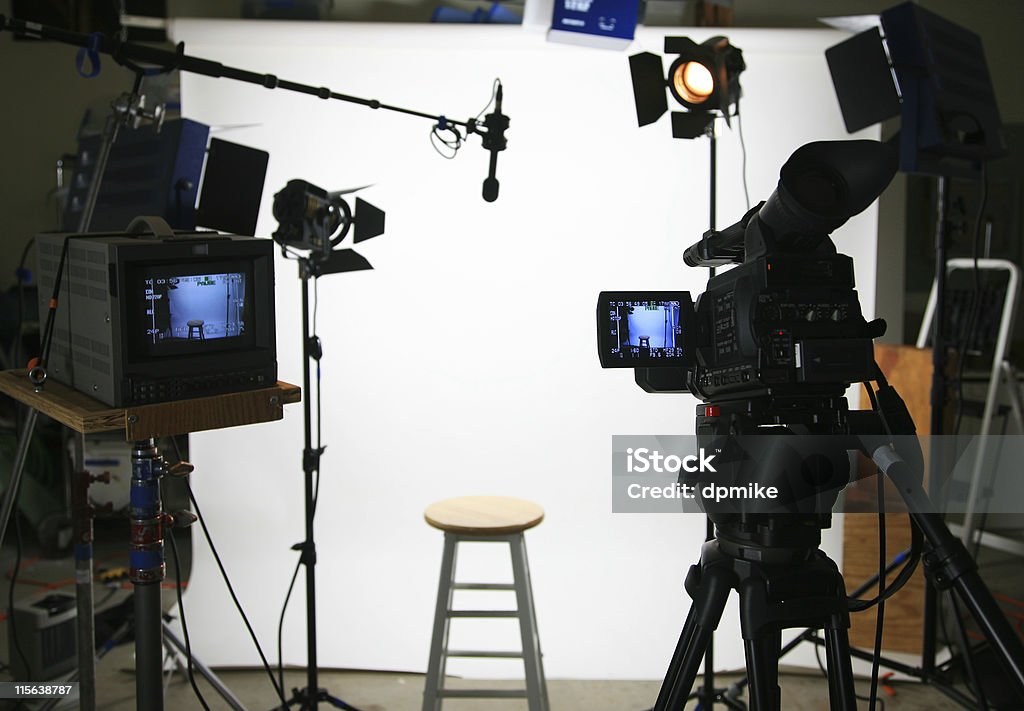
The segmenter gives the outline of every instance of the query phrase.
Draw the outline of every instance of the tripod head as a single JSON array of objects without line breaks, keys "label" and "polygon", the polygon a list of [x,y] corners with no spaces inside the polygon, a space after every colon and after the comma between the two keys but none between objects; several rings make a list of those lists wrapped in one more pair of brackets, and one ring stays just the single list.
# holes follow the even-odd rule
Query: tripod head
[{"label": "tripod head", "polygon": [[819,548],[821,529],[831,526],[831,512],[841,490],[851,481],[850,449],[858,448],[851,434],[848,404],[841,392],[811,397],[761,397],[698,405],[696,433],[699,447],[715,454],[715,471],[680,472],[680,483],[695,492],[698,503],[716,526],[716,535],[727,554],[769,562],[790,562],[806,558]]}]

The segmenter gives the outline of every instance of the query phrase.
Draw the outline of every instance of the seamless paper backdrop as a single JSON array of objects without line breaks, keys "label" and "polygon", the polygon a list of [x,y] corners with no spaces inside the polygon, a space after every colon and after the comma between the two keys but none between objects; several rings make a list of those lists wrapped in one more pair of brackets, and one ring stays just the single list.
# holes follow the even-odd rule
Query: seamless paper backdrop
[{"label": "seamless paper backdrop", "polygon": [[[689,604],[681,583],[703,540],[704,518],[694,515],[612,515],[610,490],[612,434],[692,434],[695,399],[687,395],[647,395],[634,385],[630,371],[601,371],[595,351],[595,297],[601,289],[703,289],[707,271],[684,267],[681,252],[708,227],[708,142],[672,140],[668,121],[637,129],[626,53],[552,44],[529,28],[174,21],[173,34],[192,55],[406,107],[468,119],[486,106],[495,76],[504,82],[509,148],[498,159],[501,197],[491,205],[479,197],[489,157],[473,136],[454,161],[443,160],[429,145],[429,121],[225,80],[182,75],[183,114],[214,126],[219,137],[270,151],[270,160],[257,234],[268,238],[273,230],[272,195],[295,177],[331,190],[373,183],[360,195],[387,211],[386,235],[358,246],[376,270],[321,279],[316,326],[322,338],[323,458],[317,521],[320,666],[425,671],[443,536],[423,523],[422,510],[434,500],[456,495],[501,494],[534,499],[548,511],[545,522],[527,535],[547,674],[575,678],[661,678]],[[268,653],[274,649],[278,616],[302,536],[302,407],[292,405],[281,422],[200,434],[192,438],[195,492],[241,601]],[[832,31],[733,31],[729,37],[745,52],[743,114],[751,201],[767,198],[789,153],[810,140],[846,138],[822,52],[843,37]],[[259,662],[208,552],[200,540],[185,605],[195,652],[209,665],[253,665]],[[280,378],[301,383],[300,292],[295,263],[278,259],[276,295]],[[874,312],[876,211],[873,207],[835,233],[840,250],[854,256],[865,314]],[[719,121],[719,228],[732,223],[745,212],[738,134]],[[517,646],[514,623],[454,622],[452,647]],[[306,664],[302,573],[285,624],[285,662]],[[459,560],[463,580],[509,574],[502,549],[467,549]],[[733,600],[714,647],[722,668],[742,666],[742,647]],[[451,674],[516,676],[521,664],[483,660],[450,663]],[[641,29],[631,50],[660,52],[665,34],[711,35],[703,30]],[[826,531],[826,548],[838,556],[839,533]],[[786,658],[814,664],[809,648]],[[460,606],[485,603],[460,597]]]}]

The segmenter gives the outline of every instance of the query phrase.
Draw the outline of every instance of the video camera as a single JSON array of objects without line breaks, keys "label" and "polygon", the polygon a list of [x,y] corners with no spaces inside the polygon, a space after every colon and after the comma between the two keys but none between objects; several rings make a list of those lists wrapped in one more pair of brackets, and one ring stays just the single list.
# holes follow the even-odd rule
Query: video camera
[{"label": "video camera", "polygon": [[693,304],[689,292],[621,291],[601,292],[596,310],[600,361],[603,368],[634,368],[637,385],[649,392],[691,392],[705,402],[775,396],[838,396],[852,383],[870,380],[874,372],[872,339],[884,334],[885,322],[864,320],[855,288],[852,258],[838,253],[829,234],[873,203],[896,173],[898,158],[895,148],[872,140],[809,143],[796,150],[782,168],[778,186],[771,196],[725,230],[707,232],[683,253],[686,265],[696,267],[738,266],[710,278],[707,289]]}]

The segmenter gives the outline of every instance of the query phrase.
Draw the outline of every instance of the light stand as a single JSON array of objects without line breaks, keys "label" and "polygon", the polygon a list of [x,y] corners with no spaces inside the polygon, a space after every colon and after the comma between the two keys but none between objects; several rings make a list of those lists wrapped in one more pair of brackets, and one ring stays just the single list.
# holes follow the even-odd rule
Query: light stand
[{"label": "light stand", "polygon": [[310,277],[316,280],[322,273],[323,263],[312,257],[299,257],[299,262],[302,296],[303,391],[306,395],[303,400],[304,436],[303,459],[304,489],[304,522],[305,540],[292,548],[300,552],[300,564],[305,566],[307,655],[307,686],[303,689],[294,689],[288,707],[297,706],[301,709],[316,709],[319,702],[326,702],[335,707],[351,711],[358,711],[355,707],[321,689],[318,680],[316,609],[316,566],[317,558],[314,533],[314,526],[316,503],[316,490],[313,477],[319,477],[320,458],[324,450],[323,446],[313,447],[312,438],[311,361],[319,362],[322,355],[317,337],[311,336],[309,299]]},{"label": "light stand", "polygon": [[[348,711],[359,711],[348,703],[319,687],[318,672],[315,571],[317,560],[314,529],[319,483],[321,457],[325,448],[319,440],[313,444],[312,389],[312,362],[319,364],[323,354],[320,341],[310,325],[310,281],[326,274],[373,269],[368,261],[352,249],[334,250],[355,226],[353,241],[357,243],[384,232],[384,212],[357,197],[354,213],[342,197],[350,191],[328,192],[303,180],[292,180],[274,198],[273,214],[280,224],[272,237],[282,248],[283,255],[298,262],[302,293],[301,300],[303,371],[303,390],[306,394],[303,400],[304,438],[302,461],[304,480],[304,540],[291,548],[300,552],[299,565],[305,567],[307,658],[307,686],[302,689],[293,689],[285,708],[297,706],[302,710],[315,709],[320,701]],[[320,392],[317,386],[317,408],[320,408]]]},{"label": "light stand", "polygon": [[[945,331],[947,273],[949,181],[952,176],[978,177],[980,165],[1006,154],[1002,125],[981,41],[975,33],[913,3],[903,3],[880,13],[880,28],[871,28],[825,51],[846,128],[850,133],[899,115],[900,171],[936,176],[935,275],[935,310],[933,315],[929,487],[942,504],[946,475],[939,441],[945,429],[945,415],[950,379],[947,374],[949,335]],[[937,588],[926,577],[922,647],[922,679],[935,684],[936,628],[939,598]],[[964,634],[958,629],[966,671],[973,678],[973,666]],[[953,77],[972,76],[971,90],[964,93]],[[970,530],[965,526],[963,543],[970,544]]]},{"label": "light stand", "polygon": [[[715,122],[719,114],[729,121],[731,107],[738,102],[740,94],[739,75],[745,68],[741,50],[730,45],[725,37],[713,37],[698,45],[687,37],[665,37],[665,52],[680,55],[673,61],[666,79],[661,58],[651,53],[640,53],[629,58],[638,125],[642,126],[655,122],[668,110],[666,85],[676,101],[689,110],[671,113],[672,134],[674,138],[693,139],[705,135],[709,142],[709,235],[715,232],[717,199],[717,147]],[[712,710],[716,700],[736,709],[732,696],[737,687],[716,690],[714,683],[713,637],[709,635],[704,652],[704,681],[702,689],[689,696],[699,700],[702,709]],[[714,522],[706,516],[706,542],[715,539]],[[710,278],[716,274],[712,265],[709,269]]]}]

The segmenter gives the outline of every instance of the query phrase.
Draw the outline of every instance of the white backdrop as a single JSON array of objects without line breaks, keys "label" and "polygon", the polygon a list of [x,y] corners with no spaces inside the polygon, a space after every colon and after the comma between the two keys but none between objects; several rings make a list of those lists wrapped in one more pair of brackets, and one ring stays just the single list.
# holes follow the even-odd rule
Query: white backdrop
[{"label": "white backdrop", "polygon": [[[324,278],[319,287],[319,328],[323,341],[324,434],[326,444],[317,524],[320,666],[424,671],[443,537],[423,522],[422,511],[432,501],[460,494],[505,494],[536,500],[547,509],[547,520],[527,535],[547,674],[563,678],[661,678],[688,607],[682,577],[698,555],[705,522],[698,516],[612,515],[610,501],[611,435],[692,433],[694,397],[645,394],[633,384],[631,371],[601,371],[595,352],[594,302],[601,289],[704,289],[706,271],[685,268],[680,255],[707,225],[708,143],[672,139],[667,119],[641,130],[636,126],[626,54],[550,43],[529,28],[175,21],[173,33],[191,55],[465,120],[485,106],[494,76],[504,82],[509,148],[499,159],[500,199],[489,205],[479,197],[488,157],[475,136],[454,161],[444,161],[431,149],[425,120],[233,82],[182,75],[184,115],[214,125],[258,124],[218,135],[271,152],[258,236],[273,232],[272,194],[298,176],[330,190],[375,182],[361,195],[387,211],[387,234],[359,247],[376,270]],[[278,613],[296,556],[288,547],[302,539],[301,406],[293,405],[282,422],[194,435],[195,491],[238,594],[268,652],[274,647]],[[788,155],[805,141],[846,138],[822,51],[843,37],[832,31],[732,30],[732,42],[746,52],[743,109],[751,200],[767,198]],[[195,652],[208,664],[253,665],[259,661],[201,540],[186,601]],[[301,383],[299,280],[293,263],[278,260],[276,297],[280,378]],[[865,314],[874,312],[876,210],[872,208],[836,233],[838,247],[854,257]],[[718,223],[725,227],[744,213],[739,137],[720,123]],[[515,643],[514,627],[472,621],[453,632],[456,647]],[[306,663],[302,577],[287,615],[285,662]],[[743,665],[734,603],[715,642],[721,668]],[[506,570],[496,549],[462,558],[464,580]],[[706,30],[641,29],[631,51],[660,51],[664,34],[710,35]],[[453,673],[503,677],[522,668],[486,660],[449,666]],[[826,531],[826,550],[839,557],[839,531]],[[786,660],[813,659],[806,648]]]}]

